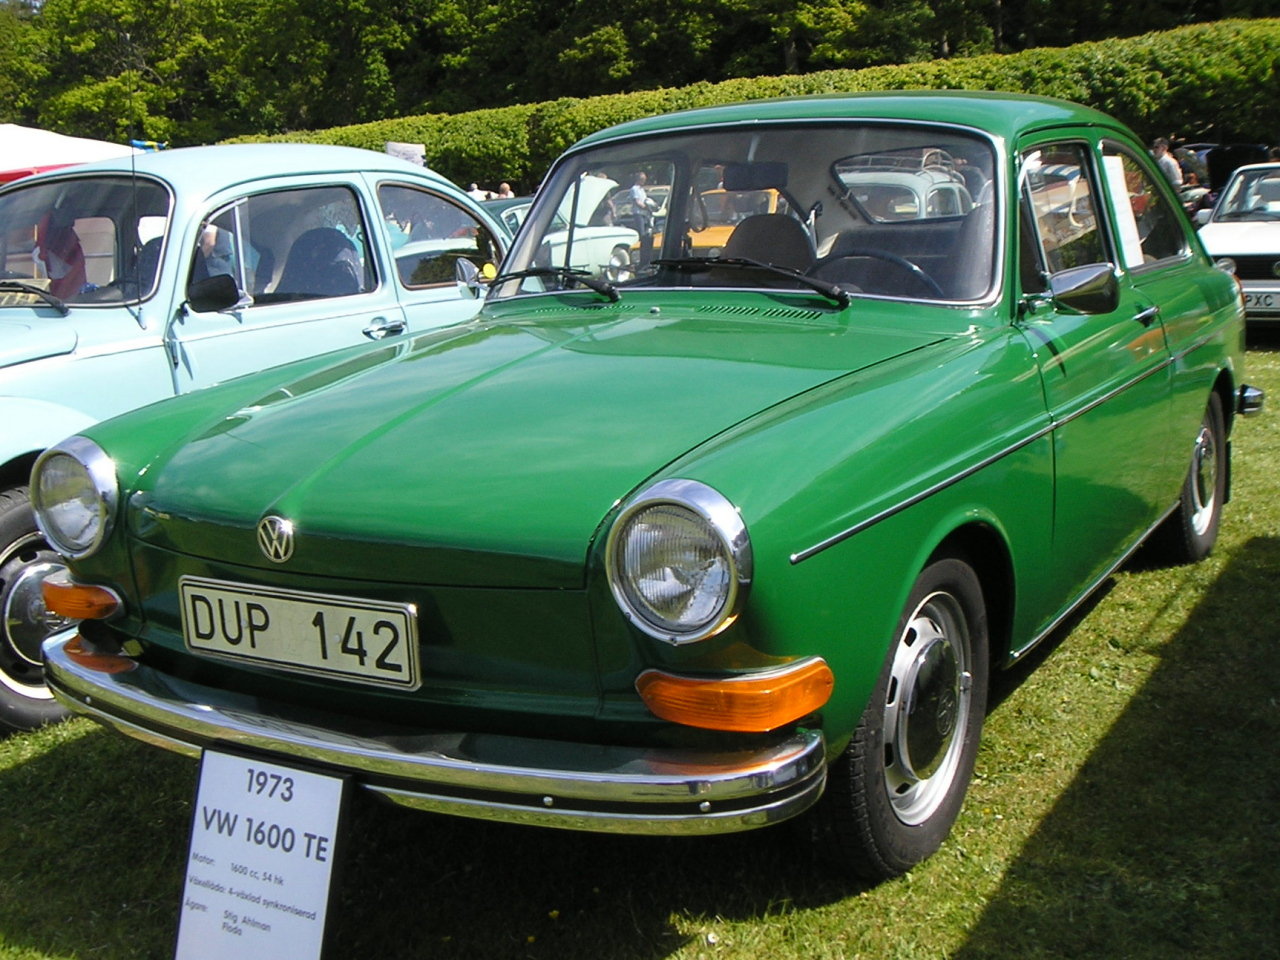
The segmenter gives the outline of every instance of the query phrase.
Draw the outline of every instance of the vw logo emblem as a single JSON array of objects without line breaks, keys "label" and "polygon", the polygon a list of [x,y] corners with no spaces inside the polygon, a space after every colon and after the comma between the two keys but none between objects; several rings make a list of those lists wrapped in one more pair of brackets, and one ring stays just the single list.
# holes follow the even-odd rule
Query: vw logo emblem
[{"label": "vw logo emblem", "polygon": [[275,515],[270,515],[263,518],[257,526],[257,537],[259,546],[265,557],[276,563],[284,563],[290,559],[294,550],[294,529],[291,521]]},{"label": "vw logo emblem", "polygon": [[1272,273],[1274,277],[1280,278],[1280,261],[1275,261],[1272,265]]}]

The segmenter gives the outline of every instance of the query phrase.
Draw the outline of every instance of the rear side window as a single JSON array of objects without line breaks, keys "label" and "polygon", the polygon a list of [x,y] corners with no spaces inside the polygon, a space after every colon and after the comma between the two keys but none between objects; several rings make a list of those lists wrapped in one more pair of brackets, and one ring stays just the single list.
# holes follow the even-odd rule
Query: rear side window
[{"label": "rear side window", "polygon": [[1117,219],[1117,232],[1124,264],[1129,270],[1187,254],[1185,233],[1171,202],[1159,187],[1154,173],[1133,154],[1117,144],[1108,142],[1103,145],[1105,178]]},{"label": "rear side window", "polygon": [[466,259],[478,267],[495,263],[500,259],[498,246],[490,231],[466,209],[426,190],[399,184],[383,184],[377,192],[391,243],[399,282],[408,289],[455,283],[457,259]]}]

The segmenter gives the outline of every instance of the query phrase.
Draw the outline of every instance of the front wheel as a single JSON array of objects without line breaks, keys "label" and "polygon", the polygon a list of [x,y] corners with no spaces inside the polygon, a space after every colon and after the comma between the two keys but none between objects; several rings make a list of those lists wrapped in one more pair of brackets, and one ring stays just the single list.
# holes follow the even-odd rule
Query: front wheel
[{"label": "front wheel", "polygon": [[609,262],[606,268],[606,278],[612,282],[619,282],[629,280],[634,276],[632,268],[632,259],[630,249],[622,245],[618,245],[612,250]]},{"label": "front wheel", "polygon": [[932,563],[917,577],[876,686],[843,756],[831,766],[827,790],[815,813],[822,849],[844,871],[867,880],[883,880],[903,873],[935,852],[945,839],[959,811],[971,776],[985,713],[988,657],[987,623],[981,585],[971,566],[959,558],[943,558]]},{"label": "front wheel", "polygon": [[37,529],[25,486],[0,491],[0,729],[29,730],[65,717],[67,713],[53,698],[44,680],[40,646],[46,638],[71,626],[71,622],[50,614],[44,606],[41,584],[51,573],[63,569],[62,562]]}]

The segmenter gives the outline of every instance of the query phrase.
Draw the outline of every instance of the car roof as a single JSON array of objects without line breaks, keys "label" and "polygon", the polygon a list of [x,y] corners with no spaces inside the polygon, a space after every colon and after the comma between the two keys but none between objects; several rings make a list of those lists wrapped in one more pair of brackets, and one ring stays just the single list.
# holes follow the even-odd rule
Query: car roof
[{"label": "car roof", "polygon": [[984,91],[903,91],[871,94],[836,94],[759,100],[689,110],[627,122],[602,130],[579,141],[575,148],[622,137],[673,131],[699,126],[770,121],[846,119],[891,120],[909,119],[925,122],[972,127],[1009,140],[1025,130],[1065,125],[1095,125],[1122,130],[1126,127],[1100,111],[1064,100],[1021,94]]},{"label": "car roof", "polygon": [[1257,172],[1280,172],[1280,162],[1269,162],[1267,163],[1250,164],[1236,168],[1232,175],[1233,179],[1239,175]]},{"label": "car roof", "polygon": [[278,176],[342,173],[359,170],[400,177],[425,178],[459,193],[459,189],[443,176],[428,169],[374,150],[320,144],[265,143],[261,144],[225,144],[177,148],[70,166],[14,181],[14,185],[28,185],[35,180],[98,173],[132,173],[155,176],[168,182],[181,193],[190,190],[199,193]]}]

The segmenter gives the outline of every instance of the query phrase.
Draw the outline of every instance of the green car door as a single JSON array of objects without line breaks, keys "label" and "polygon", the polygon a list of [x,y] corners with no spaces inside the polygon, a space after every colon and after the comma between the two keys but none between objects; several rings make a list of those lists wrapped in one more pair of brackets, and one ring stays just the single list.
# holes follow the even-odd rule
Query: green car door
[{"label": "green car door", "polygon": [[1111,565],[1158,520],[1176,483],[1169,483],[1171,449],[1169,357],[1159,309],[1119,269],[1113,229],[1102,199],[1107,186],[1096,160],[1093,138],[1056,132],[1052,138],[1022,145],[1018,224],[1021,327],[1036,354],[1054,435],[1054,535],[1049,563],[1028,590],[1042,592],[1030,605],[1051,612],[1049,620],[1030,625],[1024,636],[1038,637],[1083,593],[1110,572]]}]

